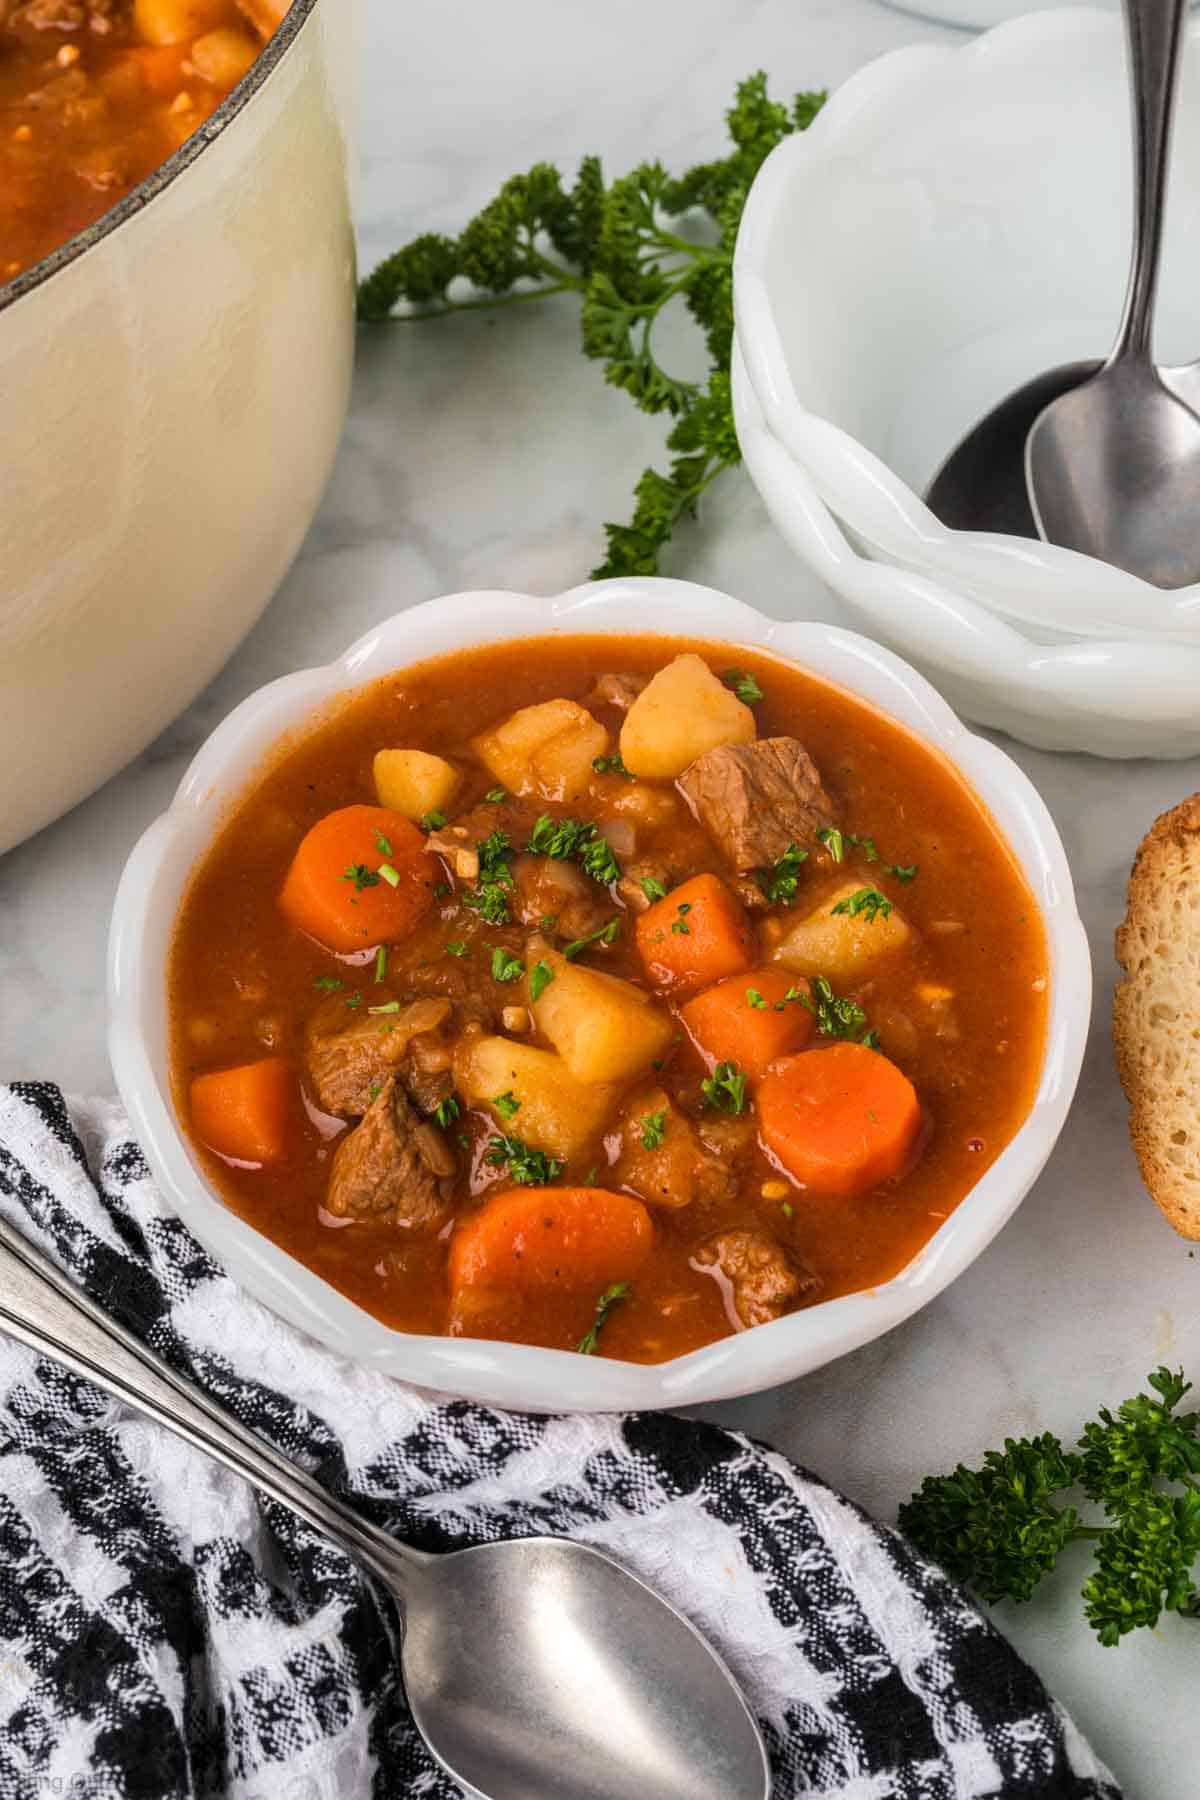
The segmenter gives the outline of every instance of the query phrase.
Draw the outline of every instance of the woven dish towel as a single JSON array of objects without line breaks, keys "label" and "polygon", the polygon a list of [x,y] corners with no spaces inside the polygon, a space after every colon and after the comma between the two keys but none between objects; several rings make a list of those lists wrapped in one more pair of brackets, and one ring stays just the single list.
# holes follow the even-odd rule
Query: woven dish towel
[{"label": "woven dish towel", "polygon": [[[731,1432],[658,1414],[532,1418],[431,1395],[336,1359],[242,1293],[166,1209],[120,1111],[108,1102],[70,1103],[50,1084],[0,1086],[0,1208],[163,1357],[384,1528],[429,1551],[530,1532],[565,1534],[608,1549],[707,1632],[740,1679],[769,1742],[777,1800],[816,1795],[825,1800],[1120,1800],[1117,1786],[1034,1674],[956,1588],[896,1537],[786,1459]],[[212,1795],[244,1800],[454,1800],[460,1790],[435,1767],[410,1721],[377,1601],[342,1554],[280,1506],[55,1364],[0,1336],[0,1800],[173,1800]]]}]

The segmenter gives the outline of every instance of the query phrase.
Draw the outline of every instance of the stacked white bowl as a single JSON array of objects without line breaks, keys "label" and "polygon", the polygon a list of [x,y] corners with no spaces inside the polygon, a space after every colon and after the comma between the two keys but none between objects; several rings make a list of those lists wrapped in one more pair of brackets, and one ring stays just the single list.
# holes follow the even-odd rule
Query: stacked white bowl
[{"label": "stacked white bowl", "polygon": [[[1091,558],[1023,538],[945,529],[919,498],[946,453],[1005,393],[1049,366],[1107,353],[1121,311],[1130,242],[1130,157],[1123,33],[1117,15],[1074,7],[1025,17],[957,46],[904,49],[867,66],[834,95],[809,131],[785,141],[764,164],[746,206],[735,262],[734,406],[746,463],[778,529],[873,634],[919,664],[965,715],[1039,746],[1120,756],[1200,753],[1200,586],[1167,594]],[[1190,201],[1200,182],[1200,25],[1189,28],[1176,136],[1156,350],[1161,363],[1185,363],[1200,354],[1200,244]]]}]

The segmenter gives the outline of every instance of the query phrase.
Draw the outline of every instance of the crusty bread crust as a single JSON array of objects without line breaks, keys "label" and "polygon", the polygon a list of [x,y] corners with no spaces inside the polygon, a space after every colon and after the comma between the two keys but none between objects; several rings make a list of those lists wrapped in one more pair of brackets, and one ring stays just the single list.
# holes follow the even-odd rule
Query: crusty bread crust
[{"label": "crusty bread crust", "polygon": [[1129,1131],[1146,1187],[1172,1225],[1186,1238],[1200,1241],[1200,793],[1159,817],[1141,844],[1131,872],[1125,918],[1115,934],[1116,957],[1125,973],[1114,995],[1113,1034],[1118,1074],[1130,1104]]}]

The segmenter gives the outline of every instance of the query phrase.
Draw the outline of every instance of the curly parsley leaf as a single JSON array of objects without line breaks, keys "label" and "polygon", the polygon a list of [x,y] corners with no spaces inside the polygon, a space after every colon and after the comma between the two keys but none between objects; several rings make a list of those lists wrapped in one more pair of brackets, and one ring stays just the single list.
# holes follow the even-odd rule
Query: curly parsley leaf
[{"label": "curly parsley leaf", "polygon": [[808,853],[792,841],[772,868],[754,870],[754,878],[770,905],[792,906],[796,896],[800,869],[808,857]]},{"label": "curly parsley leaf", "polygon": [[499,1168],[507,1167],[509,1178],[517,1185],[542,1186],[554,1182],[563,1171],[564,1163],[530,1147],[520,1139],[513,1136],[497,1136],[490,1144],[485,1159],[489,1165]]},{"label": "curly parsley leaf", "polygon": [[702,1081],[701,1087],[706,1103],[716,1110],[735,1116],[744,1113],[747,1102],[747,1076],[738,1069],[736,1062],[726,1061],[717,1064],[711,1076]]},{"label": "curly parsley leaf", "polygon": [[847,915],[853,918],[863,917],[867,923],[874,923],[879,916],[886,920],[893,910],[891,901],[876,888],[864,887],[838,901],[831,909],[832,915]]},{"label": "curly parsley leaf", "polygon": [[545,855],[555,860],[573,860],[592,878],[603,885],[608,885],[620,879],[621,868],[610,846],[594,823],[571,818],[556,820],[543,813],[535,823],[526,847],[532,852]]},{"label": "curly parsley leaf", "polygon": [[763,691],[753,676],[746,671],[739,668],[730,668],[724,672],[721,678],[724,684],[732,690],[738,699],[748,706],[752,707],[760,702],[764,697]]},{"label": "curly parsley leaf", "polygon": [[477,846],[480,865],[476,887],[464,891],[463,903],[477,912],[486,923],[497,925],[509,922],[509,891],[512,886],[511,859],[512,853],[510,841],[506,833],[498,828]]},{"label": "curly parsley leaf", "polygon": [[[399,316],[419,320],[532,302],[567,292],[579,299],[583,353],[602,363],[605,381],[625,391],[642,411],[671,416],[666,470],[647,468],[636,483],[630,521],[606,524],[607,553],[597,575],[653,574],[680,520],[694,514],[700,498],[724,470],[740,462],[728,373],[733,337],[732,258],[747,190],[765,158],[784,137],[808,128],[826,98],[823,92],[800,93],[789,106],[772,101],[761,71],[741,83],[727,117],[729,148],[724,156],[671,177],[657,162],[647,162],[608,182],[597,157],[584,157],[573,185],[545,162],[511,178],[457,237],[425,232],[378,266],[359,286],[359,319],[378,322]],[[681,301],[704,338],[712,369],[705,380],[693,383],[661,361],[655,332],[664,311]]]},{"label": "curly parsley leaf", "polygon": [[654,1150],[662,1145],[666,1133],[667,1115],[666,1109],[644,1115],[640,1122],[640,1135],[642,1146],[648,1150]]},{"label": "curly parsley leaf", "polygon": [[[1068,1543],[1083,1540],[1093,1543],[1094,1565],[1081,1590],[1085,1614],[1103,1645],[1114,1646],[1132,1629],[1155,1626],[1165,1611],[1200,1617],[1194,1570],[1200,1550],[1200,1415],[1177,1410],[1190,1387],[1180,1374],[1161,1367],[1149,1377],[1150,1390],[1123,1402],[1114,1413],[1105,1408],[1084,1427],[1077,1451],[1067,1452],[1050,1433],[1031,1440],[1006,1440],[1003,1452],[989,1451],[978,1470],[959,1466],[950,1475],[929,1478],[900,1512],[900,1528],[956,1578],[971,1583],[986,1600],[1028,1600]],[[1103,1522],[1086,1522],[1068,1496],[1079,1490],[1102,1508]]]},{"label": "curly parsley leaf", "polygon": [[878,1034],[866,1029],[867,1017],[862,1008],[852,999],[836,995],[826,977],[812,977],[810,984],[811,992],[798,991],[795,996],[803,1007],[815,1015],[818,1034],[838,1039],[862,1042],[870,1048],[878,1048]]}]

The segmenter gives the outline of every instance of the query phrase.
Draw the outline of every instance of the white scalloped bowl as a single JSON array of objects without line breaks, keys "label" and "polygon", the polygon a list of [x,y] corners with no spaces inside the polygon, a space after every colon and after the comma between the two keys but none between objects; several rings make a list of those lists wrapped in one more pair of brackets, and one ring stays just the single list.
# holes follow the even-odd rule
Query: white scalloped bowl
[{"label": "white scalloped bowl", "polygon": [[[1105,354],[1119,317],[1129,251],[1130,159],[1121,27],[1116,15],[1074,8],[1024,17],[961,45],[900,50],[865,67],[835,93],[809,131],[785,140],[766,161],[749,194],[734,260],[736,341],[744,372],[738,420],[779,445],[796,469],[794,505],[785,502],[787,468],[776,461],[770,510],[804,555],[813,537],[796,522],[815,496],[859,556],[902,575],[924,576],[953,601],[940,624],[941,652],[926,664],[989,688],[987,613],[1019,625],[1043,718],[1063,714],[1062,747],[1078,748],[1078,713],[1098,715],[1112,693],[1110,640],[1131,640],[1135,652],[1175,644],[1173,692],[1200,676],[1200,586],[1164,593],[1092,558],[1025,538],[946,530],[918,497],[946,453],[991,406],[1028,376],[1063,361]],[[1200,81],[1200,23],[1188,28],[1157,343],[1162,361],[1184,361],[1199,351],[1200,236],[1192,227],[1190,196],[1200,181],[1200,107],[1187,103]],[[1181,712],[1168,697],[1161,714],[1150,680],[1165,663],[1143,663],[1134,654],[1134,691],[1118,709],[1123,728]],[[1094,692],[1083,661],[1044,667],[1031,653],[1064,637],[1100,640],[1104,651]],[[902,632],[912,603],[928,628],[940,595],[895,586]],[[1148,753],[1132,729],[1115,754]],[[1192,707],[1190,748],[1200,747],[1200,716]],[[1114,753],[1093,734],[1087,747]]]},{"label": "white scalloped bowl", "polygon": [[[548,600],[498,591],[456,595],[403,611],[364,636],[337,662],[277,680],[243,702],[200,750],[167,812],[148,829],[126,864],[115,902],[109,948],[110,1051],[119,1091],[160,1188],[198,1239],[257,1299],[334,1350],[401,1378],[489,1403],[538,1411],[574,1411],[692,1404],[756,1391],[811,1371],[875,1337],[922,1308],[974,1260],[1015,1210],[1041,1170],[1065,1122],[1080,1069],[1090,1014],[1091,968],[1065,853],[1049,814],[1025,775],[999,749],[969,734],[928,684],[891,654],[859,636],[822,624],[781,624],[716,591],[678,581],[597,582]],[[178,909],[193,869],[281,736],[299,731],[335,698],[406,665],[461,648],[527,636],[581,632],[643,633],[649,627],[759,648],[839,685],[890,716],[948,759],[984,801],[1026,874],[1044,922],[1052,957],[1048,1039],[1036,1098],[1024,1126],[905,1271],[876,1289],[836,1298],[664,1363],[648,1366],[498,1342],[404,1334],[371,1317],[233,1213],[215,1191],[176,1117],[170,1090],[166,969]]]}]

